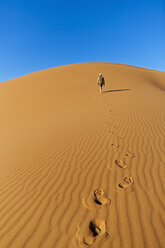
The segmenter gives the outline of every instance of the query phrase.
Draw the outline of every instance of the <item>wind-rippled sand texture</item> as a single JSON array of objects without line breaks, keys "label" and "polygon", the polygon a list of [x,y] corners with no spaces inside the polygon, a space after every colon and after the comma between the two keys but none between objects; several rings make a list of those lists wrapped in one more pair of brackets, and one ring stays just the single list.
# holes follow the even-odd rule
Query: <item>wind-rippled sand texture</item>
[{"label": "wind-rippled sand texture", "polygon": [[[5,82],[0,84],[0,111],[1,115],[0,134],[0,248],[57,248],[90,247],[90,244],[84,244],[84,238],[86,243],[91,242],[91,247],[97,248],[147,248],[165,247],[165,202],[164,198],[165,188],[165,72],[161,72],[123,65],[107,63],[87,63],[83,64],[68,65],[37,72]],[[99,73],[103,73],[106,83],[101,95],[96,81]],[[103,189],[107,197],[97,195],[98,199],[103,198],[105,204],[97,204],[94,194],[99,189]],[[102,223],[104,231],[98,226],[94,226],[97,222]],[[102,237],[106,233],[106,237]]]}]

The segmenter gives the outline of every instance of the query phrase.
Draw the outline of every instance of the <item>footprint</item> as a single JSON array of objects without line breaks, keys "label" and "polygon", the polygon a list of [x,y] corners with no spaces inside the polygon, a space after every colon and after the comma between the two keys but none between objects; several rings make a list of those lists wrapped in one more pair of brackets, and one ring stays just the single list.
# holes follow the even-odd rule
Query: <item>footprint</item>
[{"label": "footprint", "polygon": [[106,233],[105,220],[101,218],[96,218],[91,221],[90,222],[89,227],[92,232],[94,236],[103,235]]},{"label": "footprint", "polygon": [[128,167],[127,166],[122,160],[115,160],[115,164],[119,167],[124,169]]},{"label": "footprint", "polygon": [[[123,189],[126,189],[133,186],[134,182],[133,178],[131,177],[124,177],[121,183],[118,184],[119,187]],[[133,191],[133,188],[132,189]]]},{"label": "footprint", "polygon": [[95,190],[94,189],[95,202],[100,205],[104,205],[109,204],[110,206],[111,200],[108,198],[107,197],[104,190],[100,188]]},{"label": "footprint", "polygon": [[130,152],[127,152],[125,156],[129,158],[132,158],[136,156],[132,153]]},{"label": "footprint", "polygon": [[82,248],[87,246],[91,246],[96,240],[100,240],[103,241],[107,240],[108,237],[109,239],[109,235],[106,230],[105,220],[103,218],[97,217],[99,218],[95,218],[89,222],[88,226],[80,225],[80,223],[78,224],[78,228],[76,233],[73,239],[73,243],[75,248],[81,247]]},{"label": "footprint", "polygon": [[112,110],[107,110],[106,113],[112,113]]},{"label": "footprint", "polygon": [[93,210],[107,204],[108,205],[110,205],[111,201],[107,196],[104,190],[100,188],[99,188],[95,190],[94,191],[88,198],[87,200],[84,196],[82,199],[82,203],[84,207],[92,211]]},{"label": "footprint", "polygon": [[113,143],[110,145],[114,148],[119,148],[119,144],[115,143]]},{"label": "footprint", "polygon": [[104,238],[102,237],[108,237],[108,233],[106,231],[105,220],[101,218],[96,218],[91,221],[90,220],[89,227],[89,232],[85,235],[84,235],[83,239],[83,243],[87,245],[91,245],[95,242],[98,237]]},{"label": "footprint", "polygon": [[114,131],[119,128],[119,125],[116,125],[112,127],[112,131],[113,129]]}]

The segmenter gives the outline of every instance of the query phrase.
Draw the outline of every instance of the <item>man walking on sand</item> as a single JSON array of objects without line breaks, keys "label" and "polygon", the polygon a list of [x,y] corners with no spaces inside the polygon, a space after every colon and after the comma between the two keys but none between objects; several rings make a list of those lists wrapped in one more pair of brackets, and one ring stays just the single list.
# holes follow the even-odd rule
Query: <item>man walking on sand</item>
[{"label": "man walking on sand", "polygon": [[105,87],[105,81],[103,75],[100,73],[98,78],[97,81],[100,88],[100,95],[102,92],[102,86],[104,85]]}]

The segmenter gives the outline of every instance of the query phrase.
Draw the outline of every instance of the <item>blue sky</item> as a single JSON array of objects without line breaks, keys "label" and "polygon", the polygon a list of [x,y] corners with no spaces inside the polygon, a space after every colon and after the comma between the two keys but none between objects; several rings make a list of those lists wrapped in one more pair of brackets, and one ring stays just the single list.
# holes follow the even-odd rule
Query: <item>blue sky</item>
[{"label": "blue sky", "polygon": [[58,0],[8,0],[6,1],[0,1],[0,82],[30,73],[36,71],[67,64],[86,62],[109,62],[120,63],[139,66],[141,67],[165,71],[165,0],[124,0],[78,0],[74,1]]}]

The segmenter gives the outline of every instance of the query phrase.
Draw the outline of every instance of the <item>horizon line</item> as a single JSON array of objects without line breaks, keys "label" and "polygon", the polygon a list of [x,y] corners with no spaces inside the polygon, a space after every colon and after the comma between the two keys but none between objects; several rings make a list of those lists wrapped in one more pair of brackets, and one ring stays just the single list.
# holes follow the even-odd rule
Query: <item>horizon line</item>
[{"label": "horizon line", "polygon": [[35,71],[25,74],[24,74],[20,76],[14,77],[10,79],[4,81],[0,81],[0,83],[2,83],[18,78],[23,77],[27,75],[33,74],[34,73],[43,71],[51,69],[60,67],[67,66],[82,64],[100,64],[98,63],[103,64],[113,64],[119,66],[121,66],[122,64],[122,66],[134,68],[144,70],[148,70],[161,72],[165,72],[165,71],[161,70],[152,69],[148,68],[144,68],[139,66],[132,65],[113,62],[76,62],[78,63],[74,63],[70,64],[71,63],[55,66],[51,67]]}]

